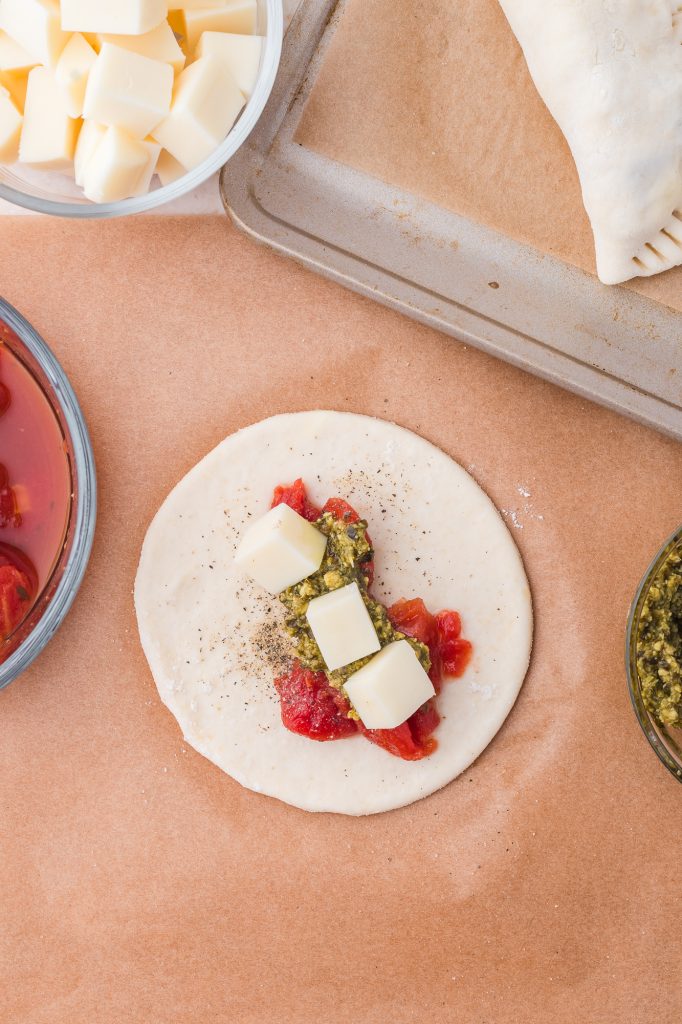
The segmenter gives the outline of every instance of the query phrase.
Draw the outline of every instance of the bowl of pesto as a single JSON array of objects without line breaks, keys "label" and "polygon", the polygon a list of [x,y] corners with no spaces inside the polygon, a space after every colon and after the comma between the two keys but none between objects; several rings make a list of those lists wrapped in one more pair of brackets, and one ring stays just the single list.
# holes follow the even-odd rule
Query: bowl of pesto
[{"label": "bowl of pesto", "polygon": [[628,620],[626,654],[628,681],[632,703],[642,729],[659,759],[678,780],[682,781],[682,527],[665,542],[654,559],[639,586]]}]

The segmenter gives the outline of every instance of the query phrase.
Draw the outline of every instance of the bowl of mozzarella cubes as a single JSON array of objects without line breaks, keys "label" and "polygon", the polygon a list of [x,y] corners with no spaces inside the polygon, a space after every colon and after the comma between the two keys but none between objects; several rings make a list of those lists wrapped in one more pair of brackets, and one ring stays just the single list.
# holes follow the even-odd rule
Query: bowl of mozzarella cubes
[{"label": "bowl of mozzarella cubes", "polygon": [[280,58],[283,27],[282,0],[0,0],[0,198],[36,211],[75,217],[101,217],[128,214],[151,209],[194,189],[227,162],[252,131],[270,95]]}]

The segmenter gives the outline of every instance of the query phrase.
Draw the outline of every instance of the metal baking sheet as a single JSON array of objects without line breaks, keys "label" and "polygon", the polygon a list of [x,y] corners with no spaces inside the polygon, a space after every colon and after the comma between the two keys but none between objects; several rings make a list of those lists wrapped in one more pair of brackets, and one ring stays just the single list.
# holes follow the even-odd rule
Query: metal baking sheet
[{"label": "metal baking sheet", "polygon": [[347,0],[303,0],[287,32],[280,72],[269,105],[249,141],[223,169],[220,195],[233,222],[256,240],[361,293],[537,375],[682,439],[682,315],[629,290],[603,287],[593,276],[401,189],[303,148],[294,139],[300,118]]}]

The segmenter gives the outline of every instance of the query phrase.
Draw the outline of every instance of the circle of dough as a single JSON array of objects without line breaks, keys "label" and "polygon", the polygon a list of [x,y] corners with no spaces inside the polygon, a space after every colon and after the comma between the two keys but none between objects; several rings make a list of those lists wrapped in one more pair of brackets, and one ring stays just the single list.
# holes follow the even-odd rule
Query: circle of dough
[{"label": "circle of dough", "polygon": [[[271,417],[229,436],[184,477],[163,503],[146,533],[135,585],[135,600],[141,641],[162,699],[177,719],[187,742],[247,788],[307,810],[362,815],[390,810],[413,802],[443,787],[468,767],[491,741],[514,704],[528,667],[532,638],[532,612],[529,586],[517,547],[492,502],[465,470],[437,448],[415,434],[386,421],[339,412],[304,412]],[[399,760],[361,737],[318,743],[288,731],[282,726],[266,639],[282,618],[282,605],[239,574],[233,558],[244,527],[268,510],[274,485],[303,476],[313,501],[321,505],[329,496],[342,495],[367,519],[376,551],[377,597],[385,603],[421,595],[430,609],[454,608],[461,612],[465,635],[474,643],[474,659],[462,678],[446,682],[437,702],[443,720],[437,729],[438,749],[417,763]]]}]

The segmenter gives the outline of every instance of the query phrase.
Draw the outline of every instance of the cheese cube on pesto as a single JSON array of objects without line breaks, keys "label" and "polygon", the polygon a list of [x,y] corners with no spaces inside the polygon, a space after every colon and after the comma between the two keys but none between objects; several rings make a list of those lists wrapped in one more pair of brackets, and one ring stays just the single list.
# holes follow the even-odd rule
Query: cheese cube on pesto
[{"label": "cheese cube on pesto", "polygon": [[250,526],[243,535],[236,554],[236,562],[248,576],[272,594],[277,594],[299,582],[319,569],[325,553],[327,538],[310,523],[285,504],[279,504]]},{"label": "cheese cube on pesto", "polygon": [[375,629],[357,584],[353,583],[314,599],[308,604],[307,619],[328,670],[334,671],[380,650],[380,643]]},{"label": "cheese cube on pesto", "polygon": [[348,679],[345,684],[346,693],[367,729],[392,729],[404,723],[422,704],[435,695],[435,689],[412,647],[406,639],[388,644],[368,663]]}]

